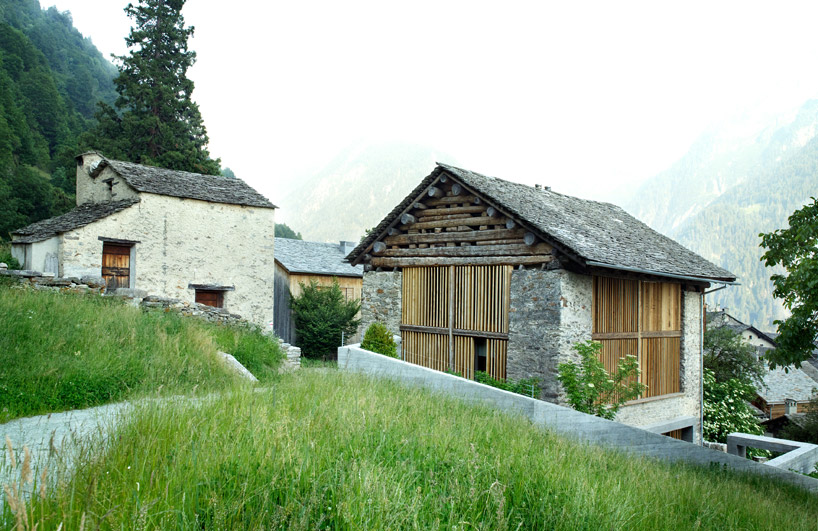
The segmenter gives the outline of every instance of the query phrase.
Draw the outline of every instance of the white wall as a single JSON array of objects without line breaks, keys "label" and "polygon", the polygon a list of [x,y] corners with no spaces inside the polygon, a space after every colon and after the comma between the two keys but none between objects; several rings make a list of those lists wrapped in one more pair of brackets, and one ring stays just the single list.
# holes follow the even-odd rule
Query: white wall
[{"label": "white wall", "polygon": [[133,287],[149,294],[180,299],[185,302],[193,302],[195,294],[188,284],[211,284],[235,287],[235,291],[225,292],[224,305],[226,309],[260,325],[266,324],[273,319],[274,283],[274,209],[247,207],[142,193],[140,202],[117,213],[62,235],[63,251],[62,276],[101,276],[102,244],[99,237],[136,241],[132,255]]},{"label": "white wall", "polygon": [[53,273],[59,275],[58,259],[60,251],[60,239],[57,235],[44,241],[24,244],[20,243],[16,244],[12,243],[12,256],[19,261],[23,269],[33,270],[41,272]]}]

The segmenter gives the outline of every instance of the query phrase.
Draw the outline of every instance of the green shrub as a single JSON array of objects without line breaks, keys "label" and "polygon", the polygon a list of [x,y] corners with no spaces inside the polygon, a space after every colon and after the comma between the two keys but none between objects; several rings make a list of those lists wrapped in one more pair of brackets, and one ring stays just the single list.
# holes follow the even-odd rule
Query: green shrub
[{"label": "green shrub", "polygon": [[637,381],[640,370],[635,356],[627,355],[619,360],[616,373],[610,376],[599,359],[602,348],[601,343],[590,340],[574,344],[572,348],[580,355],[580,363],[559,363],[557,378],[562,384],[570,404],[576,410],[612,420],[621,406],[627,401],[636,399],[647,387]]},{"label": "green shrub", "polygon": [[301,294],[296,297],[291,296],[290,301],[296,333],[296,344],[301,348],[303,357],[330,359],[336,359],[338,347],[342,345],[342,337],[354,335],[360,321],[355,318],[360,309],[360,301],[346,301],[335,278],[333,282],[331,287],[319,286],[315,280],[311,280],[309,284],[299,283]]},{"label": "green shrub", "polygon": [[7,242],[5,243],[0,243],[0,262],[6,263],[9,269],[14,269],[19,270],[22,266],[17,259],[12,256],[11,251],[11,244]]},{"label": "green shrub", "polygon": [[376,322],[370,325],[365,332],[363,340],[361,344],[361,348],[395,358],[397,358],[397,348],[393,336],[384,324]]},{"label": "green shrub", "polygon": [[703,377],[704,389],[704,421],[703,430],[705,440],[726,443],[727,434],[734,432],[739,432],[757,435],[763,434],[763,430],[747,402],[755,397],[755,389],[752,384],[733,378],[720,383],[712,370],[705,368]]},{"label": "green shrub", "polygon": [[537,377],[517,380],[508,380],[504,381],[495,379],[488,373],[481,371],[475,371],[474,378],[476,382],[491,386],[525,396],[534,398],[538,398],[539,388],[539,380]]}]

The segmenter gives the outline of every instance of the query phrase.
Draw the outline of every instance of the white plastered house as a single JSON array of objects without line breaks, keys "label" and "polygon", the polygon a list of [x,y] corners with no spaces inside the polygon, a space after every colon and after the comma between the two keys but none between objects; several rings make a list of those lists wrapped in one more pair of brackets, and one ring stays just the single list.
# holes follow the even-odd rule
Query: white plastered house
[{"label": "white plastered house", "polygon": [[66,214],[38,222],[13,232],[12,253],[26,269],[52,273],[59,277],[104,277],[109,291],[124,290],[222,307],[260,325],[272,321],[274,295],[272,271],[274,267],[274,204],[240,180],[171,170],[108,159],[93,151],[77,156],[76,193],[77,207]]}]

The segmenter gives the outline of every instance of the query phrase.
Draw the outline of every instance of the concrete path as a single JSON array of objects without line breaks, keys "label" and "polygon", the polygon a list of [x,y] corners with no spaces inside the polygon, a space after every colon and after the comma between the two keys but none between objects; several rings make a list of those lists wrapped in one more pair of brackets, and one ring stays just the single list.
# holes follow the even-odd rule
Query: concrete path
[{"label": "concrete path", "polygon": [[[70,461],[78,443],[97,433],[104,435],[107,430],[111,428],[120,413],[133,407],[131,403],[123,402],[80,410],[75,410],[13,420],[0,425],[0,438],[2,442],[4,456],[0,460],[5,465],[0,468],[0,485],[14,481],[19,481],[19,468],[24,452],[24,446],[30,450],[35,474],[39,474],[39,469],[48,462],[52,447],[56,449],[59,455],[64,456]],[[6,436],[11,440],[18,463],[18,471],[13,472],[9,470],[8,453],[6,447]]]}]

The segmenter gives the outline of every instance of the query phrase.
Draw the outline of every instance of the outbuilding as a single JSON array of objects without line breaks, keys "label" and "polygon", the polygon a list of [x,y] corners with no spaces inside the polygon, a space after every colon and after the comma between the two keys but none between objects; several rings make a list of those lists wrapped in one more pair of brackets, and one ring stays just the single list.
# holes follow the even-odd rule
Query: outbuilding
[{"label": "outbuilding", "polygon": [[621,410],[616,420],[693,440],[701,434],[701,361],[704,291],[713,283],[733,283],[737,277],[646,226],[615,205],[566,196],[540,186],[530,187],[440,163],[347,257],[352,264],[363,264],[362,327],[379,320],[402,337],[402,359],[434,369],[454,371],[470,379],[479,369],[498,379],[540,378],[542,399],[565,404],[565,396],[556,378],[558,363],[576,359],[572,345],[592,338],[603,343],[602,360],[610,371],[622,355],[637,355],[646,392]]},{"label": "outbuilding", "polygon": [[12,252],[25,268],[53,274],[60,277],[104,277],[108,292],[140,293],[221,307],[263,326],[273,319],[274,215],[275,205],[241,180],[184,172],[108,159],[94,151],[77,156],[76,191],[77,207],[66,214],[32,224],[12,232]]}]

